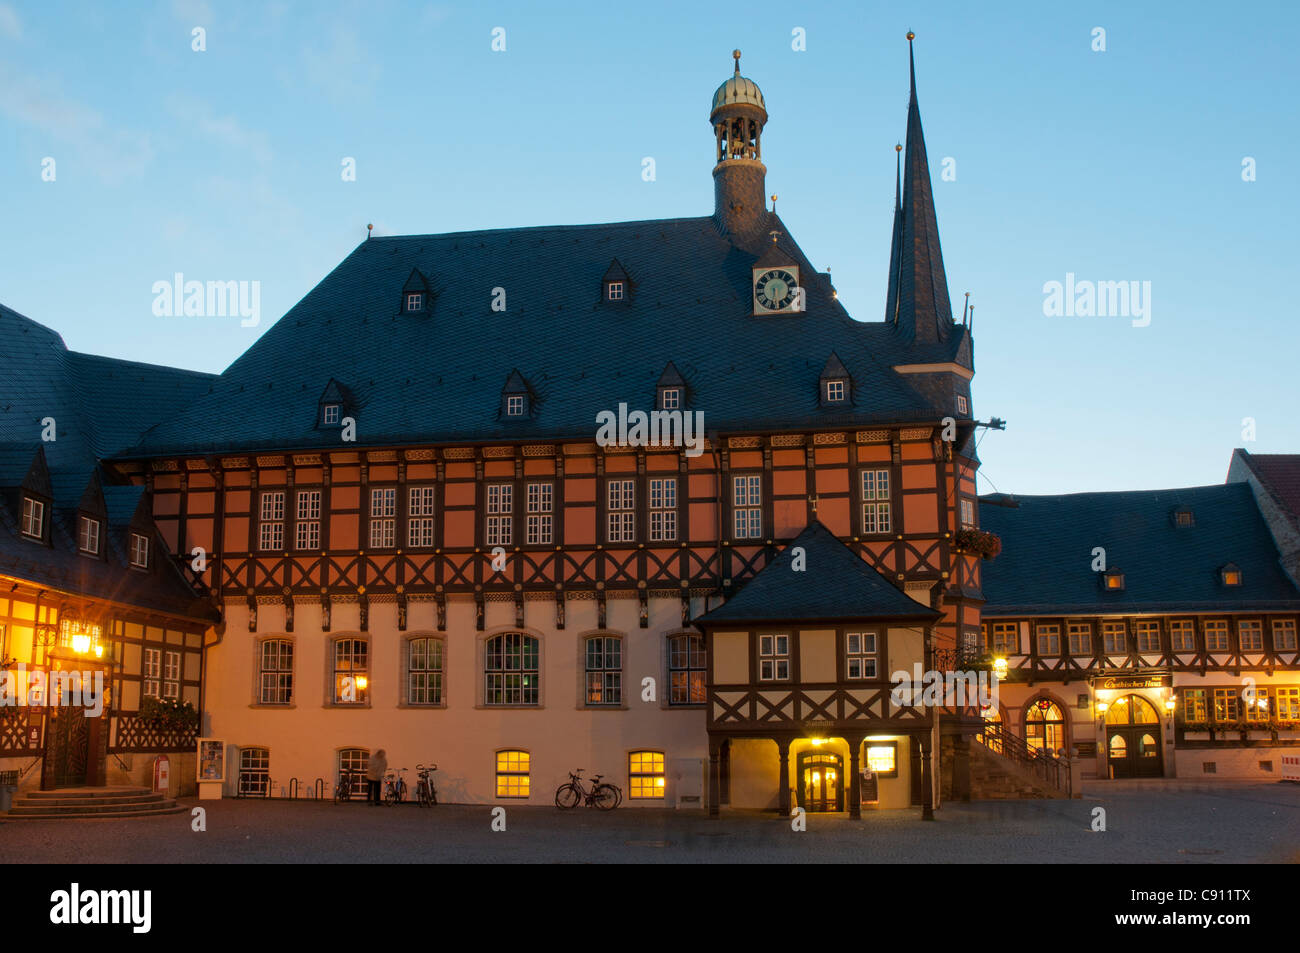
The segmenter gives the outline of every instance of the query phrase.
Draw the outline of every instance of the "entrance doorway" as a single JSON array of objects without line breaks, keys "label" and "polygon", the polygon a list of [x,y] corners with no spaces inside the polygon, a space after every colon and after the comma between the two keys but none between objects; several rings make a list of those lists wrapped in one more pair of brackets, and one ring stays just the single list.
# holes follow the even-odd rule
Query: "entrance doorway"
[{"label": "entrance doorway", "polygon": [[1158,714],[1154,706],[1140,695],[1132,694],[1115,699],[1107,710],[1105,716],[1107,755],[1110,777],[1114,779],[1150,777],[1159,777],[1163,775],[1161,746],[1160,742],[1161,728]]},{"label": "entrance doorway", "polygon": [[800,783],[797,790],[799,806],[809,813],[842,811],[844,807],[843,785],[844,781],[843,758],[837,754],[806,752],[798,755],[797,768]]},{"label": "entrance doorway", "polygon": [[[102,733],[105,727],[108,698],[105,689],[100,699],[102,706],[99,715],[90,718],[88,705],[96,674],[106,682],[104,670],[98,665],[85,666],[79,660],[54,657],[46,690],[50,695],[46,715],[41,786],[44,790],[65,787],[104,784],[102,757],[104,747]],[[101,687],[92,690],[98,694]]]}]

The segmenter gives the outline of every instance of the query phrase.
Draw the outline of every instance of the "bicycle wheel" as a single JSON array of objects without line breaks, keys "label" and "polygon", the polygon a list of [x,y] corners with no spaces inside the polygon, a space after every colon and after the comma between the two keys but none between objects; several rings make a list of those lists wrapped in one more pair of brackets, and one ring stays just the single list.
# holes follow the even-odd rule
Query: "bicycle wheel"
[{"label": "bicycle wheel", "polygon": [[393,806],[397,801],[397,788],[393,785],[388,785],[384,791],[383,802],[386,806]]},{"label": "bicycle wheel", "polygon": [[611,784],[610,786],[614,791],[617,796],[615,807],[620,806],[623,798],[623,792],[619,786]]},{"label": "bicycle wheel", "polygon": [[430,807],[427,786],[422,780],[417,786],[417,803],[419,807]]},{"label": "bicycle wheel", "polygon": [[610,784],[600,784],[593,793],[593,804],[600,810],[611,810],[618,806],[621,798],[616,788]]},{"label": "bicycle wheel", "polygon": [[570,809],[575,807],[581,802],[581,795],[576,786],[572,783],[567,783],[559,788],[556,793],[555,800],[557,807],[564,809]]}]

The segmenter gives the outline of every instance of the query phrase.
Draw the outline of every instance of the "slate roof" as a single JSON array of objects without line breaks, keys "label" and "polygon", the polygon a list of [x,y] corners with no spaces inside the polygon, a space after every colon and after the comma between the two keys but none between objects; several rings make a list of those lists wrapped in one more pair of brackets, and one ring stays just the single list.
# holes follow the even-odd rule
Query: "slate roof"
[{"label": "slate roof", "polygon": [[[735,624],[854,621],[871,619],[925,622],[936,620],[942,615],[908,597],[820,523],[815,520],[772,561],[724,604],[693,621],[707,627]],[[803,548],[804,571],[794,571],[795,548]]]},{"label": "slate roof", "polygon": [[[1300,611],[1300,594],[1279,565],[1279,556],[1247,483],[1162,490],[1013,497],[1018,506],[997,505],[1014,499],[1003,494],[980,497],[980,526],[1002,538],[1001,555],[983,564],[984,615],[1081,614],[1287,610]],[[1108,567],[1125,573],[1125,589],[1103,592],[1097,572],[1092,571],[1093,548],[1104,547]],[[1243,586],[1226,588],[1220,581],[1220,568],[1233,562],[1243,571]],[[1195,518],[1192,527],[1175,527],[1171,514],[1178,506],[1189,506]]]},{"label": "slate roof", "polygon": [[[152,529],[147,506],[141,507],[143,486],[112,486],[98,461],[139,440],[145,429],[178,410],[208,388],[212,375],[71,352],[58,334],[0,304],[0,572],[56,589],[197,618],[210,618],[179,569],[162,554],[160,537],[153,533],[153,568],[147,573],[128,568],[127,544],[130,525],[148,534]],[[50,547],[24,539],[19,535],[20,488],[38,455],[44,453],[52,502]],[[106,559],[83,557],[77,551],[77,511],[96,477],[101,481],[107,525],[102,536]],[[56,440],[42,441],[43,419],[54,418]]]},{"label": "slate roof", "polygon": [[[906,346],[888,324],[854,322],[773,213],[783,250],[799,267],[807,295],[806,313],[768,317],[752,317],[751,266],[762,249],[744,248],[723,236],[712,217],[468,232],[366,240],[242,355],[184,412],[150,431],[125,457],[243,450],[336,448],[338,436],[316,430],[318,394],[332,376],[356,398],[357,446],[592,437],[597,412],[619,406],[654,409],[656,383],[670,360],[686,380],[692,398],[687,409],[704,411],[706,428],[730,431],[936,420],[948,413],[891,368],[893,364],[950,360],[964,342],[962,334],[936,346]],[[856,382],[854,407],[820,408],[818,376],[833,350]],[[517,368],[536,397],[530,417],[501,419],[500,383]],[[438,293],[429,312],[399,315],[399,293],[414,268],[429,276]],[[601,279],[614,259],[638,276],[637,293],[625,303],[600,302]],[[506,312],[492,311],[493,288],[506,290]]]}]

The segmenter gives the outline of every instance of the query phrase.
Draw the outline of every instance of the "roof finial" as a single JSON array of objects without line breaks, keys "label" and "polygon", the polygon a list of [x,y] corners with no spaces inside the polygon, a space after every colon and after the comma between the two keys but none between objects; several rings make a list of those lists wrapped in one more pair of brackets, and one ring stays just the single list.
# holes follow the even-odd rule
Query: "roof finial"
[{"label": "roof finial", "polygon": [[373,224],[367,224],[367,240],[370,239],[373,228]]},{"label": "roof finial", "polygon": [[965,294],[965,305],[963,313],[963,325],[966,325],[969,308],[969,299],[971,294],[968,290]]},{"label": "roof finial", "polygon": [[915,34],[909,30],[906,36],[909,43],[909,65],[911,89],[910,96],[911,101],[915,103],[916,93],[914,58],[912,41],[914,40]]},{"label": "roof finial", "polygon": [[773,244],[777,243],[780,235],[783,234],[778,230],[772,230],[768,233],[771,235]]},{"label": "roof finial", "polygon": [[735,61],[735,75],[740,76],[739,62],[741,57],[741,50],[735,49],[732,54]]},{"label": "roof finial", "polygon": [[774,215],[776,212],[776,204],[778,197],[777,193],[773,193],[770,197],[772,202],[772,208],[771,210]]}]

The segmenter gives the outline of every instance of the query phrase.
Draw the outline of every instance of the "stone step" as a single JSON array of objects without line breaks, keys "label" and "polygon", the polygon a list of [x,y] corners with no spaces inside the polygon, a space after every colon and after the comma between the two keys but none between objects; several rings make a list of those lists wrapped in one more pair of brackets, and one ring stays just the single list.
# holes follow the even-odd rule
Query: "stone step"
[{"label": "stone step", "polygon": [[183,813],[187,810],[183,805],[177,805],[165,808],[112,813],[101,812],[89,813],[57,814],[36,813],[32,814],[15,814],[11,812],[0,816],[3,820],[24,821],[85,819],[111,820],[152,816],[169,815]]},{"label": "stone step", "polygon": [[176,800],[159,798],[155,801],[142,802],[108,803],[92,806],[73,804],[69,805],[49,804],[32,805],[28,804],[12,806],[7,817],[23,817],[42,816],[51,817],[84,816],[118,816],[129,815],[144,811],[172,810],[178,806]]},{"label": "stone step", "polygon": [[36,790],[24,791],[18,796],[23,798],[38,799],[65,798],[69,797],[82,798],[110,798],[128,796],[148,795],[153,793],[149,787],[124,786],[103,787],[72,787],[48,790]]},{"label": "stone step", "polygon": [[24,796],[14,797],[12,807],[84,807],[94,809],[101,807],[128,805],[148,805],[164,801],[164,795],[148,793],[135,795],[123,795],[112,797],[80,797],[30,798]]}]

